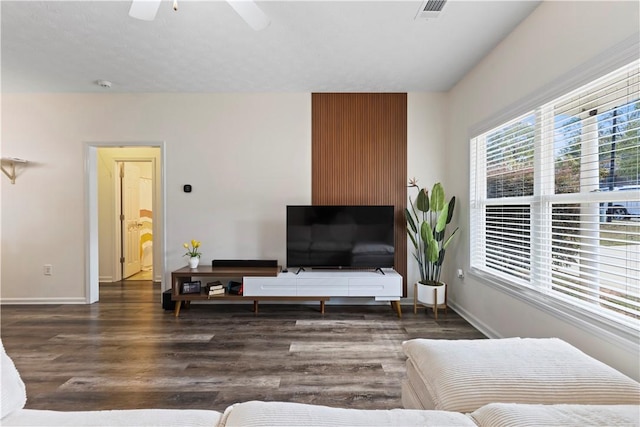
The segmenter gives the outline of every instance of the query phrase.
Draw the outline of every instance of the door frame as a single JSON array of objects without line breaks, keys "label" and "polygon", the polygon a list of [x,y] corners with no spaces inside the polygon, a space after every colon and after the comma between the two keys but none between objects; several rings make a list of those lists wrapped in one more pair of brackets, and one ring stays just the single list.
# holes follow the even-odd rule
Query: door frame
[{"label": "door frame", "polygon": [[[121,250],[122,233],[121,224],[118,218],[120,214],[121,205],[121,201],[118,197],[121,191],[119,185],[120,177],[114,173],[114,209],[116,221],[114,223],[114,273],[113,278],[115,282],[123,280],[122,273],[121,264],[119,260],[122,255]],[[150,162],[152,166],[152,211],[155,211],[156,205],[156,162],[155,158],[143,157],[117,157],[113,159],[114,161],[114,172],[119,162],[128,163],[135,163]],[[154,280],[156,276],[155,267],[155,246],[152,254],[154,255],[153,270]],[[154,234],[154,246],[155,244],[155,221],[152,221],[152,231]]]},{"label": "door frame", "polygon": [[99,300],[99,269],[98,188],[98,148],[105,147],[111,148],[118,147],[154,147],[160,149],[160,160],[154,171],[158,167],[160,176],[154,176],[154,186],[159,197],[154,197],[154,203],[153,210],[160,215],[155,215],[153,223],[154,245],[154,278],[159,276],[161,283],[160,290],[164,290],[166,257],[164,249],[166,245],[166,184],[165,180],[166,160],[165,141],[128,141],[126,142],[84,142],[85,216],[85,300],[87,304],[91,304]]}]

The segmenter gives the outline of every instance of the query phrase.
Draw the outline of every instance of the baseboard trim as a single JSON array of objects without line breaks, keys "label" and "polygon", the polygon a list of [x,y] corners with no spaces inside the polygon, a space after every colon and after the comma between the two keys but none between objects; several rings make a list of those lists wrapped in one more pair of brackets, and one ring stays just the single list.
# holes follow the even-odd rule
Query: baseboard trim
[{"label": "baseboard trim", "polygon": [[70,298],[54,298],[4,298],[0,299],[0,304],[5,305],[46,305],[69,304],[87,304],[86,298],[80,298],[76,297]]},{"label": "baseboard trim", "polygon": [[451,308],[470,324],[486,336],[493,339],[499,338],[503,338],[500,334],[471,314],[466,310],[455,303],[456,302],[448,299],[447,305]]}]

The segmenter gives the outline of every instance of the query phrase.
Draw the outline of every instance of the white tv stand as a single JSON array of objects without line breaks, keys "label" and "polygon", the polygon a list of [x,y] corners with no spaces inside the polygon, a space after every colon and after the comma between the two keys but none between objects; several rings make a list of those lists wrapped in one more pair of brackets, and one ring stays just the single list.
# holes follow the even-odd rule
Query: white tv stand
[{"label": "white tv stand", "polygon": [[298,273],[290,272],[280,272],[276,277],[267,277],[251,276],[243,277],[243,296],[248,297],[350,297],[373,297],[377,301],[389,301],[397,314],[401,318],[401,310],[399,302],[402,294],[402,276],[392,269],[382,269],[383,273],[378,271],[340,270],[303,270]]}]

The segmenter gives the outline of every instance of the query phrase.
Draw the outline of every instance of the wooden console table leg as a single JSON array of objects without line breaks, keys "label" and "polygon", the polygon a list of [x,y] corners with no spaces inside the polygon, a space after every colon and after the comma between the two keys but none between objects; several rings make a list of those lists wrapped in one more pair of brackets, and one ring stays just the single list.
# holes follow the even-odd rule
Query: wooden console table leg
[{"label": "wooden console table leg", "polygon": [[325,314],[325,301],[323,300],[320,301],[320,306],[321,314]]},{"label": "wooden console table leg", "polygon": [[258,314],[258,300],[254,300],[253,303],[253,309],[254,313]]},{"label": "wooden console table leg", "polygon": [[176,317],[180,316],[179,315],[182,302],[183,301],[177,301],[175,302],[174,315]]},{"label": "wooden console table leg", "polygon": [[417,314],[417,283],[418,282],[414,283],[414,300],[413,309],[414,315]]},{"label": "wooden console table leg", "polygon": [[394,310],[399,318],[402,318],[402,314],[400,302],[398,301],[391,301],[391,305]]}]

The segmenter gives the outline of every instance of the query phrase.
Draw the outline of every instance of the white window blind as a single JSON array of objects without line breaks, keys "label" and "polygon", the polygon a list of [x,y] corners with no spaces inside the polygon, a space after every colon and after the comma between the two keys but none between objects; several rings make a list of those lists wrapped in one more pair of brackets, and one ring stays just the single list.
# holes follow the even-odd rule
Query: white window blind
[{"label": "white window blind", "polygon": [[476,137],[471,139],[471,268],[497,276],[509,283],[538,291],[568,305],[597,314],[640,331],[640,64],[636,62]]}]

